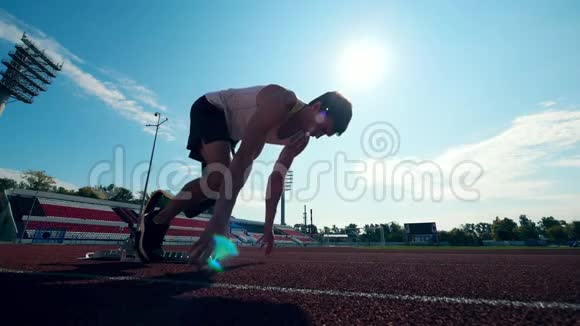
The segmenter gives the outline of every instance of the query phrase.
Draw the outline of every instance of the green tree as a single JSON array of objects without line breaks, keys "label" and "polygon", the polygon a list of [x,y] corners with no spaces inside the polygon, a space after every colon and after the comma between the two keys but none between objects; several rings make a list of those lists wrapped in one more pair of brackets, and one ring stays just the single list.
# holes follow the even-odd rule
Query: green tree
[{"label": "green tree", "polygon": [[475,231],[477,235],[478,238],[482,240],[491,240],[493,239],[492,234],[492,224],[483,222],[481,222],[475,225]]},{"label": "green tree", "polygon": [[115,194],[110,200],[122,202],[131,202],[134,198],[133,193],[128,189],[121,187],[117,187],[115,191]]},{"label": "green tree", "polygon": [[[490,240],[492,231],[492,225],[488,223],[480,223],[476,224],[470,223],[462,225],[456,231],[455,229],[450,231],[449,234],[450,239],[446,241],[449,241],[451,245],[454,243],[458,245],[482,245],[484,240]],[[457,231],[462,231],[462,233]]]},{"label": "green tree", "polygon": [[[140,205],[143,199],[143,195],[144,191],[139,191],[137,197],[136,197],[129,202]],[[154,191],[153,191],[150,193],[145,195],[145,204],[150,199]]]},{"label": "green tree", "polygon": [[568,235],[566,231],[566,228],[560,224],[558,225],[553,225],[549,227],[546,231],[547,237],[551,240],[557,243],[561,243],[567,240],[568,239]]},{"label": "green tree", "polygon": [[493,222],[492,227],[492,232],[494,240],[503,241],[508,241],[517,239],[517,224],[512,220],[506,217],[501,220],[497,217]]},{"label": "green tree", "polygon": [[438,232],[438,238],[440,242],[449,242],[451,237],[450,234],[450,232],[442,230]]},{"label": "green tree", "polygon": [[363,228],[363,232],[361,236],[361,241],[368,242],[379,242],[380,240],[380,227],[383,227],[383,225],[373,224],[366,224]]},{"label": "green tree", "polygon": [[334,234],[341,234],[341,229],[339,229],[336,225],[332,225],[331,232]]},{"label": "green tree", "polygon": [[317,225],[309,224],[307,229],[307,233],[313,235],[318,234],[318,228],[315,226]]},{"label": "green tree", "polygon": [[360,233],[360,231],[357,226],[358,225],[354,224],[351,223],[344,228],[345,232],[345,234],[347,234],[349,238],[357,238]]},{"label": "green tree", "polygon": [[65,188],[61,186],[58,187],[54,186],[51,191],[56,193],[68,195],[76,195],[76,191],[74,190],[70,190]]},{"label": "green tree", "polygon": [[100,199],[104,199],[102,194],[96,191],[95,190],[94,188],[86,186],[86,187],[79,188],[76,193],[77,196],[85,197],[89,198]]},{"label": "green tree", "polygon": [[98,197],[102,197],[108,200],[114,201],[125,202],[132,202],[134,199],[133,193],[128,189],[122,187],[118,187],[113,184],[107,185],[109,186],[100,185],[93,188],[96,193],[103,194]]},{"label": "green tree", "polygon": [[449,239],[446,241],[449,241],[450,245],[478,245],[480,244],[478,240],[479,240],[475,235],[474,233],[469,233],[462,229],[456,228],[455,228],[450,231],[448,235]]},{"label": "green tree", "polygon": [[370,225],[368,224],[366,224],[363,226],[363,230],[360,237],[361,241],[368,242],[370,242],[370,235],[369,233],[370,229]]},{"label": "green tree", "polygon": [[295,224],[293,228],[297,231],[303,233],[307,233],[308,229],[307,231],[307,226],[304,224]]},{"label": "green tree", "polygon": [[548,216],[550,217],[542,217],[542,218],[539,224],[539,233],[547,237],[548,237],[548,235],[547,231],[553,226],[561,225],[565,224],[565,221],[561,221],[557,220],[552,216]]},{"label": "green tree", "polygon": [[28,170],[23,172],[22,176],[24,180],[21,184],[24,188],[32,190],[45,191],[50,191],[56,183],[52,176],[47,175],[45,171],[33,170]]},{"label": "green tree", "polygon": [[572,239],[576,240],[580,240],[580,221],[574,221],[569,224],[568,225],[569,237]]},{"label": "green tree", "polygon": [[386,225],[385,229],[388,229],[388,232],[385,232],[385,241],[390,242],[401,242],[405,241],[405,233],[402,226],[395,222],[390,222],[390,223]]},{"label": "green tree", "polygon": [[6,178],[0,178],[0,192],[3,192],[8,189],[17,188],[18,186],[18,182],[12,179]]},{"label": "green tree", "polygon": [[460,229],[468,235],[472,237],[478,237],[476,230],[476,225],[471,223],[467,223],[467,224],[460,225]]},{"label": "green tree", "polygon": [[529,219],[526,215],[520,215],[519,220],[520,225],[517,230],[518,236],[520,240],[536,240],[538,239],[539,233],[535,223]]}]

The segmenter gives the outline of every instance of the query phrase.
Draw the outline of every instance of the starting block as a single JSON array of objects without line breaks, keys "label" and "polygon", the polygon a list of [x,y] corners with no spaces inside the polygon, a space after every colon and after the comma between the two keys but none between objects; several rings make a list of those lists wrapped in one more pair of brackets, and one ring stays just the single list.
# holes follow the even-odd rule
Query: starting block
[{"label": "starting block", "polygon": [[[135,241],[139,223],[140,223],[143,216],[156,208],[163,208],[170,202],[172,195],[162,190],[156,190],[151,196],[144,209],[144,214],[139,217],[139,221],[132,223],[132,221],[127,221],[130,232],[130,235],[122,244],[119,249],[113,250],[102,250],[94,252],[89,252],[81,259],[88,260],[98,260],[115,261],[137,263],[143,263],[136,252],[136,248]],[[163,259],[160,263],[189,263],[189,255],[185,252],[173,252],[169,251],[163,253]]]},{"label": "starting block", "polygon": [[[87,260],[92,260],[115,261],[135,263],[142,263],[134,248],[133,239],[129,238],[123,243],[119,249],[107,250],[102,250],[94,252],[87,252],[84,257],[78,259]],[[162,263],[180,263],[185,264],[189,262],[189,256],[187,252],[171,251],[167,251],[163,253],[163,258]]]},{"label": "starting block", "polygon": [[[78,259],[87,260],[116,261],[134,263],[143,263],[136,253],[134,244],[133,237],[129,237],[118,250],[102,250],[94,252],[87,252],[84,257]],[[224,270],[220,262],[229,257],[238,256],[239,253],[234,243],[225,237],[216,235],[214,238],[214,250],[211,256],[207,260],[207,266],[212,270],[219,272],[223,272]],[[190,263],[190,257],[187,252],[171,251],[164,251],[161,263],[170,263],[185,264]]]},{"label": "starting block", "polygon": [[[79,259],[90,260],[106,260],[136,263],[143,263],[136,252],[135,245],[136,234],[138,230],[137,226],[129,222],[129,229],[131,233],[118,250],[104,250],[86,253],[85,257]],[[219,235],[213,235],[214,246],[212,255],[208,257],[206,262],[208,267],[212,270],[219,272],[224,270],[220,262],[229,257],[235,256],[239,255],[236,245],[226,237]],[[172,195],[162,190],[157,190],[151,196],[144,209],[144,215],[150,212],[157,208],[163,209],[171,200]],[[190,262],[190,255],[186,252],[164,251],[161,263],[180,263],[185,264]],[[144,218],[142,214],[139,222]]]}]

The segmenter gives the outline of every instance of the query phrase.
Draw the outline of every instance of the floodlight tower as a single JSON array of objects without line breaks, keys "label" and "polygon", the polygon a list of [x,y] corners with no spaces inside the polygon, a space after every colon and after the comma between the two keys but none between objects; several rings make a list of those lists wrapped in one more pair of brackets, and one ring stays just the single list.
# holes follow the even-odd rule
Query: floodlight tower
[{"label": "floodlight tower", "polygon": [[282,192],[281,199],[281,225],[286,225],[285,218],[285,192],[287,191],[291,191],[293,179],[293,172],[292,170],[288,170],[285,176]]},{"label": "floodlight tower", "polygon": [[15,46],[15,50],[9,51],[10,60],[4,58],[1,62],[7,68],[0,73],[3,77],[0,81],[0,114],[2,113],[9,99],[12,98],[16,101],[20,101],[29,104],[33,102],[34,97],[38,96],[40,92],[46,91],[48,86],[56,76],[57,72],[61,71],[63,64],[56,64],[46,55],[44,50],[40,50],[24,33],[21,39],[22,43]]}]

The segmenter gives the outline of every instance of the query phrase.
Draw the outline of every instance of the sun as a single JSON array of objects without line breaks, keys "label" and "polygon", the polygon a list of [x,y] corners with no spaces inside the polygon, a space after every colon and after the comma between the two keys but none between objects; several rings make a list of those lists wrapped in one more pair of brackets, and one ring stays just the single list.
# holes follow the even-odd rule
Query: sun
[{"label": "sun", "polygon": [[339,58],[338,67],[338,73],[340,81],[349,87],[360,88],[371,88],[377,85],[384,76],[386,63],[386,54],[384,49],[379,43],[368,40],[361,40],[350,43],[345,49]]}]

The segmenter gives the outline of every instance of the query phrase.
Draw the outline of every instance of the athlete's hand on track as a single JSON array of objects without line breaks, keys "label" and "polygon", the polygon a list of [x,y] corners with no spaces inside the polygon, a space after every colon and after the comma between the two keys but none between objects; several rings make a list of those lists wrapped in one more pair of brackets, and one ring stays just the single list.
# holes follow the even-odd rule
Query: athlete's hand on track
[{"label": "athlete's hand on track", "polygon": [[268,255],[272,252],[274,245],[274,234],[272,229],[268,230],[265,227],[263,236],[258,240],[258,243],[261,244],[261,248],[262,248],[266,247],[265,254]]},{"label": "athlete's hand on track", "polygon": [[220,235],[227,236],[226,228],[215,225],[211,219],[207,227],[204,231],[200,237],[192,246],[189,251],[190,263],[191,265],[195,265],[201,268],[207,264],[207,258],[212,254],[214,245],[213,235]]}]

